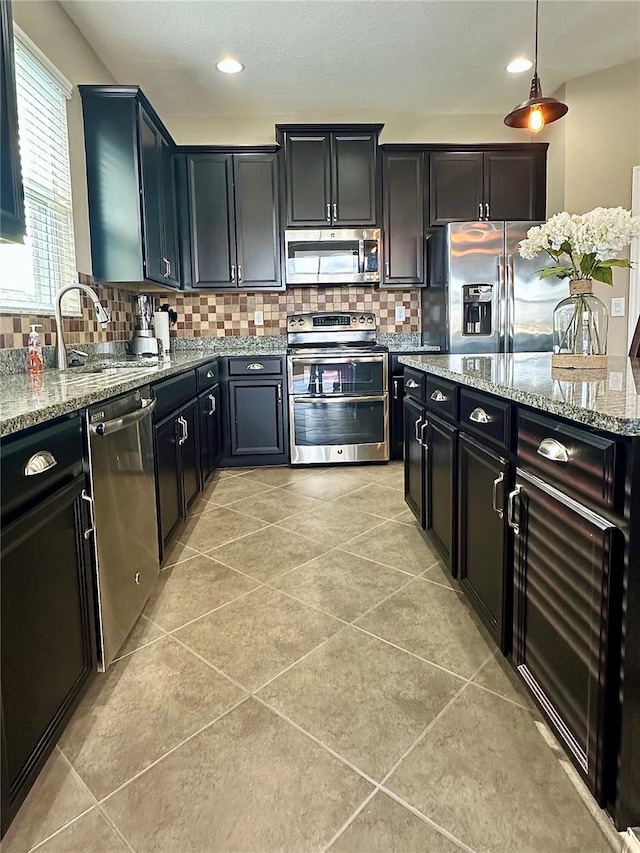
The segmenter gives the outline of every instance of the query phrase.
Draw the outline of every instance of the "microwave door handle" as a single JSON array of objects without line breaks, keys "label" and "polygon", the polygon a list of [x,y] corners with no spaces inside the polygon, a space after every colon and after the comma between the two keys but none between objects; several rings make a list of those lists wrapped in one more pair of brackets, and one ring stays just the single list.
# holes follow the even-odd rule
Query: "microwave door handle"
[{"label": "microwave door handle", "polygon": [[365,242],[363,238],[358,241],[358,266],[360,274],[364,274],[365,270]]}]

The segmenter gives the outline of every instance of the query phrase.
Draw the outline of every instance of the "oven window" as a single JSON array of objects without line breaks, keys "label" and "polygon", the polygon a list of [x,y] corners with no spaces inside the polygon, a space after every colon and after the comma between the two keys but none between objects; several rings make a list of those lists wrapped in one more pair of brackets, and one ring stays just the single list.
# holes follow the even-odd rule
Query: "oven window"
[{"label": "oven window", "polygon": [[325,242],[315,243],[311,242],[289,243],[287,262],[289,275],[322,275],[355,274],[359,272],[358,243],[351,241],[340,242],[336,241],[329,245]]},{"label": "oven window", "polygon": [[293,360],[291,368],[293,393],[297,396],[343,395],[365,395],[372,396],[384,393],[383,372],[383,360],[363,361],[348,358],[332,361],[328,358],[319,362],[297,358]]},{"label": "oven window", "polygon": [[371,444],[384,442],[384,401],[367,402],[354,400],[341,400],[309,402],[295,402],[293,408],[295,442],[296,446],[319,446]]}]

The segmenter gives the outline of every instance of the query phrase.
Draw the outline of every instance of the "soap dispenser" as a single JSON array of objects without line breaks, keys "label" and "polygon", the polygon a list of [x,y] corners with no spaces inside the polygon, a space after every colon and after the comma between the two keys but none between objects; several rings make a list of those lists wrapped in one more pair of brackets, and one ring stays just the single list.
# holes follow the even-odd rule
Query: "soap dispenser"
[{"label": "soap dispenser", "polygon": [[43,368],[43,360],[42,349],[37,329],[42,327],[40,324],[31,324],[30,329],[28,347],[27,368],[30,373],[35,373],[42,372]]}]

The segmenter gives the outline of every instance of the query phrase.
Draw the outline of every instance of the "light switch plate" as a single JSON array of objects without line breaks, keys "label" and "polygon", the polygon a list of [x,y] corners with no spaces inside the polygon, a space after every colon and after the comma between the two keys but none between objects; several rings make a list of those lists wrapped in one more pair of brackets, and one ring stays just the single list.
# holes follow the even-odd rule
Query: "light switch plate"
[{"label": "light switch plate", "polygon": [[406,317],[406,310],[404,305],[397,305],[395,308],[395,319],[396,323],[400,323],[405,321]]},{"label": "light switch plate", "polygon": [[619,297],[617,298],[611,298],[611,317],[621,317],[625,316],[625,297]]},{"label": "light switch plate", "polygon": [[259,310],[254,310],[254,322],[255,326],[264,326],[264,316],[263,311]]}]

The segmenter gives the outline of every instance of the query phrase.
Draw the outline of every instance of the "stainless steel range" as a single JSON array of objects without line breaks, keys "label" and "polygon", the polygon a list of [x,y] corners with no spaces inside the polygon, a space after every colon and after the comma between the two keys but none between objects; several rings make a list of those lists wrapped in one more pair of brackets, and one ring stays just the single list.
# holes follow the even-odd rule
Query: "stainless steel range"
[{"label": "stainless steel range", "polygon": [[291,465],[387,461],[389,457],[388,351],[376,343],[376,316],[369,312],[298,313],[287,318],[288,340],[288,377]]}]

